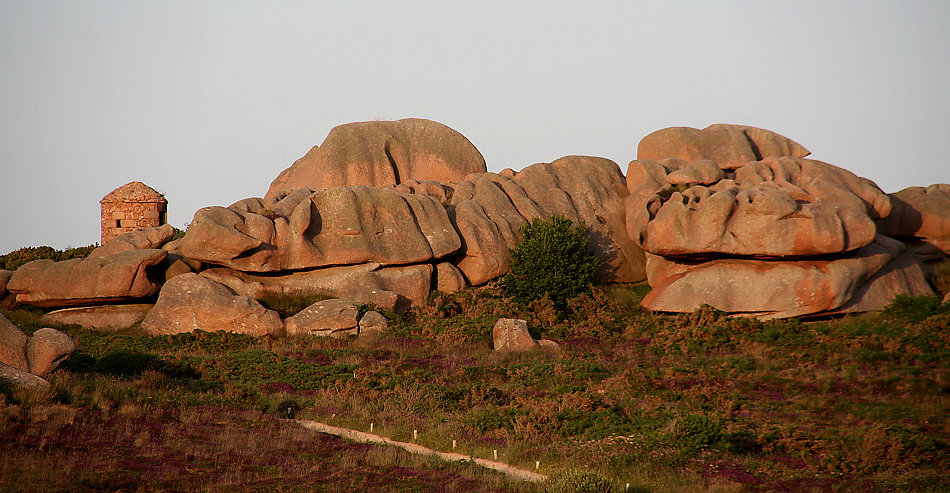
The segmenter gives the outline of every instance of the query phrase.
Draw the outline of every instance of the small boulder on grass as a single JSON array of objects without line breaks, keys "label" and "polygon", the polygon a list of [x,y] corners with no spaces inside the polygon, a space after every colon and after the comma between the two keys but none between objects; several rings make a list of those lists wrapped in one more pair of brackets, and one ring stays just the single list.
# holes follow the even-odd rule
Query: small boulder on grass
[{"label": "small boulder on grass", "polygon": [[383,315],[376,311],[367,311],[359,321],[359,332],[360,336],[377,335],[384,332],[388,329],[389,323],[388,319]]},{"label": "small boulder on grass", "polygon": [[338,299],[329,299],[317,302],[311,305],[285,320],[285,328],[288,336],[312,335],[321,335],[338,337],[357,333],[359,325],[359,309],[355,303]]},{"label": "small boulder on grass", "polygon": [[501,318],[495,324],[493,330],[493,346],[496,351],[527,351],[541,349],[558,349],[559,345],[554,341],[543,339],[538,341],[532,337],[528,330],[526,320]]},{"label": "small boulder on grass", "polygon": [[0,380],[6,380],[18,387],[43,387],[49,385],[43,378],[55,369],[76,350],[75,341],[69,336],[53,328],[43,328],[36,331],[32,336],[28,336],[0,313]]}]

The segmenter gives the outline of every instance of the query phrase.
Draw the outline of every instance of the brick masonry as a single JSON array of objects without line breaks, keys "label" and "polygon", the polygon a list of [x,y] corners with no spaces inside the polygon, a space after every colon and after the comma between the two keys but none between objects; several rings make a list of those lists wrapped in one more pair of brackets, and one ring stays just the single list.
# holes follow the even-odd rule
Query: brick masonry
[{"label": "brick masonry", "polygon": [[100,201],[101,207],[101,244],[104,244],[118,235],[138,229],[161,226],[167,222],[167,201],[165,197],[143,183],[139,182],[131,182],[109,193]]}]

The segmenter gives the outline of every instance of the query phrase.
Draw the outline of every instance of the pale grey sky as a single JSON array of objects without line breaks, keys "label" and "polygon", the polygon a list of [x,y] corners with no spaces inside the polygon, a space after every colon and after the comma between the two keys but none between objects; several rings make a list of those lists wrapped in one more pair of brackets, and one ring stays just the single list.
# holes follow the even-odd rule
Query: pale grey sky
[{"label": "pale grey sky", "polygon": [[610,157],[625,171],[642,136],[668,126],[703,127],[713,123],[740,123],[771,129],[803,144],[817,158],[872,179],[888,193],[913,185],[950,182],[950,165],[943,154],[950,137],[950,1],[808,1],[582,2],[448,1],[423,2],[69,1],[0,1],[0,254],[28,245],[83,246],[99,240],[99,199],[118,186],[138,179],[167,194],[170,222],[182,228],[199,208],[263,195],[278,173],[321,141],[333,126],[351,121],[421,117],[443,122],[467,136],[485,156],[490,170],[517,169],[571,153]]}]

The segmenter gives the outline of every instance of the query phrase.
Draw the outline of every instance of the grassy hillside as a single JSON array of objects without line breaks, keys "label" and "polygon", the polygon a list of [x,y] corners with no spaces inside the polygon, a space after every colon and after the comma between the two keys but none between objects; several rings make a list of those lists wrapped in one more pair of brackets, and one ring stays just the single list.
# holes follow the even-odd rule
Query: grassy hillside
[{"label": "grassy hillside", "polygon": [[[686,316],[651,315],[638,308],[643,286],[612,286],[572,300],[566,315],[544,300],[520,308],[491,287],[438,296],[399,319],[379,339],[259,339],[218,332],[149,337],[64,327],[81,349],[52,376],[53,390],[45,395],[0,391],[0,491],[40,483],[53,490],[147,489],[298,490],[360,491],[385,486],[408,491],[536,491],[540,486],[515,483],[465,464],[446,464],[312,434],[277,418],[289,415],[367,431],[409,442],[415,429],[420,443],[439,450],[464,452],[489,459],[496,449],[501,461],[548,474],[579,468],[613,481],[616,491],[667,491],[947,491],[950,484],[950,309],[936,298],[899,298],[883,313],[816,321],[761,321],[728,317],[709,308]],[[498,354],[490,348],[491,328],[499,317],[525,318],[536,336],[558,340],[560,353]],[[28,331],[38,328],[37,313],[20,310],[6,315]]]}]

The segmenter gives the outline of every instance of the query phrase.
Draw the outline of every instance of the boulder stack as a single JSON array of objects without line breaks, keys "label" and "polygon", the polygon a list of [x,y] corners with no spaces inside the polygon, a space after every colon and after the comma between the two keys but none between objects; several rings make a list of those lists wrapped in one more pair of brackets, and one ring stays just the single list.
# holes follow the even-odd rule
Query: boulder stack
[{"label": "boulder stack", "polygon": [[647,251],[646,276],[653,289],[643,301],[645,308],[670,312],[691,312],[705,304],[724,311],[772,318],[882,309],[897,293],[921,294],[932,293],[919,266],[899,242],[878,234],[876,223],[891,215],[891,199],[872,182],[830,164],[803,158],[808,153],[801,146],[772,132],[743,126],[715,125],[701,131],[693,129],[669,129],[652,134],[641,142],[639,159],[629,164],[627,176],[626,223],[628,235]]}]

